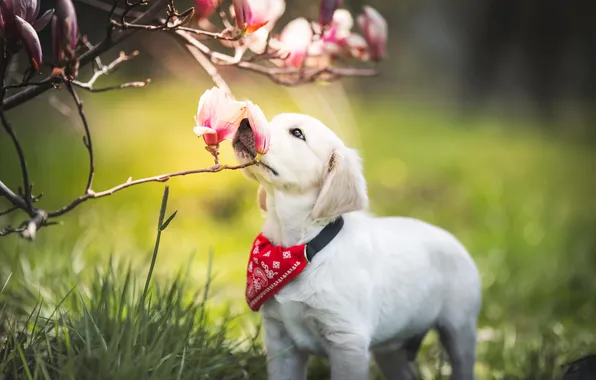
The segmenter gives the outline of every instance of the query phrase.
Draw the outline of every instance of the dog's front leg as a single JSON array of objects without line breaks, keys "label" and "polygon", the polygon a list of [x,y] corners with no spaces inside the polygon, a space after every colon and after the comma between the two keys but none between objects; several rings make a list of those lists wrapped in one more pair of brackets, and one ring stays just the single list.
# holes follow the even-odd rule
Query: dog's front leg
[{"label": "dog's front leg", "polygon": [[263,323],[265,334],[264,338],[267,355],[267,368],[269,380],[306,380],[308,354],[297,349],[287,333],[282,323],[279,320],[263,315]]},{"label": "dog's front leg", "polygon": [[329,343],[328,351],[331,369],[331,380],[369,380],[370,372],[369,366],[370,362],[370,355],[368,343],[365,339],[355,336],[351,336],[346,339],[335,340]]}]

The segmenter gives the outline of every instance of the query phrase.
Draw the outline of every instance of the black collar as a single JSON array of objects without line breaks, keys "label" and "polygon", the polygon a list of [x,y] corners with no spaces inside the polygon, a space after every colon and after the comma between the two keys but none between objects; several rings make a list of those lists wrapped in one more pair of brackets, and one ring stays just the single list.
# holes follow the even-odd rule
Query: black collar
[{"label": "black collar", "polygon": [[344,221],[342,215],[334,221],[325,226],[322,230],[316,237],[306,244],[305,251],[306,257],[309,263],[311,262],[313,257],[320,251],[326,247],[337,235],[341,230],[344,224]]}]

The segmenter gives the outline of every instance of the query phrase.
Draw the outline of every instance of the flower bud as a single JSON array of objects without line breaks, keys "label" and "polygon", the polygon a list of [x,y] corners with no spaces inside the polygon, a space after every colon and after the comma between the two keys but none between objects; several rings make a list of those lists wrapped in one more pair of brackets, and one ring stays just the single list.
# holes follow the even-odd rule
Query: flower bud
[{"label": "flower bud", "polygon": [[333,18],[333,16],[336,10],[341,4],[343,0],[321,0],[320,4],[319,19],[319,24],[322,26],[329,25]]},{"label": "flower bud", "polygon": [[63,66],[71,66],[75,60],[75,50],[77,45],[78,35],[78,25],[76,12],[71,0],[56,0],[56,11],[52,21],[52,36],[54,57],[58,65]]},{"label": "flower bud", "polygon": [[380,13],[370,6],[364,6],[362,14],[358,18],[358,22],[362,32],[362,34],[366,41],[368,46],[369,54],[371,60],[378,61],[382,59],[386,54],[387,32],[387,23]]}]

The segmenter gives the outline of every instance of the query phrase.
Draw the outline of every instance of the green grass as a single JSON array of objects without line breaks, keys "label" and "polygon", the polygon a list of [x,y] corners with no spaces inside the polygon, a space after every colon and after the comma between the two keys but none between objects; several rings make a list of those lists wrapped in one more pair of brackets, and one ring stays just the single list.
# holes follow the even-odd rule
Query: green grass
[{"label": "green grass", "polygon": [[208,286],[189,299],[184,276],[180,276],[164,287],[151,283],[153,265],[156,261],[162,232],[174,217],[175,213],[164,221],[168,195],[166,187],[160,212],[157,235],[151,266],[141,292],[137,291],[135,278],[130,268],[122,273],[110,265],[105,274],[97,276],[86,297],[84,289],[75,285],[47,317],[42,316],[43,300],[24,321],[5,315],[11,311],[3,308],[3,316],[7,317],[0,335],[2,339],[0,346],[0,378],[5,379],[236,379],[260,377],[266,362],[256,338],[244,341],[229,339],[226,321],[216,324],[208,322],[205,308]]},{"label": "green grass", "polygon": [[[482,273],[483,291],[477,371],[480,379],[555,379],[562,364],[596,350],[596,333],[593,329],[596,260],[596,179],[593,174],[596,153],[590,143],[574,140],[557,131],[545,132],[530,121],[488,117],[460,117],[438,107],[374,99],[353,100],[350,112],[338,85],[289,91],[247,83],[237,87],[272,115],[287,110],[314,113],[342,135],[363,157],[373,212],[380,215],[410,215],[439,225],[453,232],[470,250]],[[252,346],[258,316],[250,312],[243,301],[246,247],[261,227],[255,201],[256,185],[245,180],[240,173],[230,172],[171,180],[171,207],[180,211],[164,235],[153,276],[151,307],[141,302],[143,276],[151,262],[151,242],[155,236],[156,205],[162,193],[160,184],[139,187],[84,205],[63,219],[64,225],[41,230],[34,244],[14,237],[0,239],[0,284],[7,284],[0,296],[11,319],[4,336],[11,349],[10,371],[38,358],[50,368],[54,366],[42,355],[52,347],[57,347],[66,373],[82,375],[83,363],[94,362],[95,371],[115,371],[113,377],[142,378],[128,372],[135,362],[144,374],[166,357],[157,378],[177,378],[163,373],[180,367],[185,346],[185,359],[202,355],[198,341],[207,341],[204,354],[215,359],[210,365],[192,367],[187,378],[205,378],[213,366],[229,372],[211,378],[224,378],[248,371],[252,378],[260,378],[264,361],[260,346]],[[85,99],[97,151],[97,191],[134,177],[210,165],[208,156],[191,133],[192,115],[203,88],[178,87],[157,87],[130,98],[130,91]],[[45,112],[9,112],[30,157],[30,166],[36,188],[45,192],[42,205],[52,209],[80,193],[85,182],[85,155],[76,118],[73,125],[38,106]],[[441,356],[433,334],[425,342],[418,362],[424,378],[437,378]],[[18,171],[12,164],[15,158],[7,140],[0,138],[0,176],[13,186],[18,183]],[[131,359],[123,362],[122,334],[132,334],[126,338],[151,343],[149,336],[162,327],[167,331],[158,345],[125,352]],[[205,285],[209,266],[209,252],[213,252],[211,290],[207,307],[193,295]],[[37,314],[53,321],[69,321],[67,325],[46,332],[33,322]],[[130,322],[140,320],[145,312],[147,330],[131,331]],[[118,312],[127,277],[130,285],[125,311]],[[32,345],[20,340],[37,335],[52,338]],[[225,146],[222,160],[232,162],[231,152]],[[325,371],[325,366],[314,366],[312,378]],[[61,335],[57,331],[69,331],[70,349]],[[194,330],[186,335],[177,330],[181,325]],[[95,324],[109,349],[106,354]],[[40,366],[29,369],[43,378]],[[230,365],[226,355],[239,359]]]}]

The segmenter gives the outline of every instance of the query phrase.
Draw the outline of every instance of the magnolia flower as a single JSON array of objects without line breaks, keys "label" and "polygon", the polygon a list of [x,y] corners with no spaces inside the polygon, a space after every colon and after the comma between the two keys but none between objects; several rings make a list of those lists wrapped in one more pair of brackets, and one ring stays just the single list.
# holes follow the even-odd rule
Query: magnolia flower
[{"label": "magnolia flower", "polygon": [[330,54],[334,56],[341,55],[346,47],[346,40],[351,34],[351,30],[354,23],[352,16],[346,9],[337,9],[333,15],[333,18],[328,29],[323,34],[322,39],[324,43],[325,50]]},{"label": "magnolia flower", "polygon": [[49,22],[53,14],[53,9],[46,11],[39,19],[40,4],[41,0],[3,0],[0,9],[0,28],[4,32],[4,37],[7,43],[7,47],[10,52],[15,53],[24,45],[31,60],[32,66],[37,72],[42,61],[42,50],[37,32],[43,29]]},{"label": "magnolia flower", "polygon": [[78,29],[77,16],[71,0],[56,0],[56,12],[52,20],[52,29],[53,51],[57,65],[71,67],[75,72],[70,74],[76,75],[76,66],[78,66],[75,61],[75,50],[77,45],[78,35]]},{"label": "magnolia flower", "polygon": [[304,18],[297,18],[286,25],[280,34],[279,41],[283,50],[288,53],[284,60],[284,65],[298,68],[302,67],[312,41],[313,33],[309,22]]},{"label": "magnolia flower", "polygon": [[370,6],[363,6],[363,13],[358,18],[358,22],[368,46],[369,55],[371,59],[377,61],[383,58],[386,53],[387,31],[387,23],[380,13]]},{"label": "magnolia flower", "polygon": [[366,61],[370,58],[368,50],[368,46],[366,40],[360,35],[356,34],[352,34],[343,40],[342,44],[348,51],[351,56],[357,59],[362,61]]},{"label": "magnolia flower", "polygon": [[285,11],[285,0],[248,0],[252,11],[252,22],[255,24],[260,24],[265,23],[262,27],[250,35],[246,37],[246,43],[250,50],[257,54],[261,54],[264,53],[267,46],[267,42],[269,34],[274,27],[276,23]]},{"label": "magnolia flower", "polygon": [[201,97],[199,103],[197,116],[195,117],[196,125],[192,130],[197,136],[202,137],[208,146],[217,146],[221,141],[232,138],[240,122],[244,117],[246,110],[245,104],[240,102],[235,101],[225,92],[217,87],[213,87],[211,90],[207,90]]},{"label": "magnolia flower", "polygon": [[262,19],[258,16],[256,17],[254,16],[251,4],[249,0],[233,0],[233,14],[238,28],[248,35],[253,33],[265,25],[268,21]]},{"label": "magnolia flower", "polygon": [[248,100],[246,103],[246,114],[249,125],[253,132],[255,144],[255,148],[257,155],[257,159],[268,152],[270,141],[270,132],[268,128],[268,122],[265,115],[259,107]]},{"label": "magnolia flower", "polygon": [[321,0],[320,4],[319,19],[319,25],[324,26],[330,24],[338,7],[342,4],[342,0]]},{"label": "magnolia flower", "polygon": [[198,19],[206,19],[210,17],[214,13],[218,6],[221,0],[194,0],[194,4],[195,16]]}]

